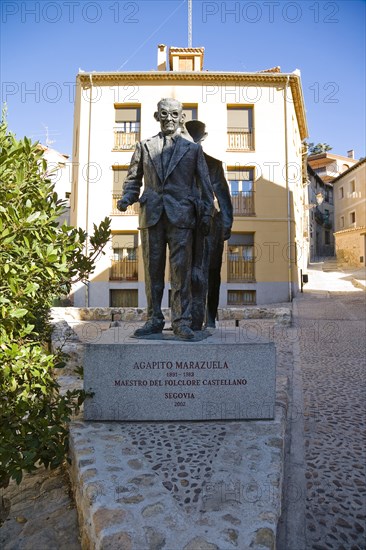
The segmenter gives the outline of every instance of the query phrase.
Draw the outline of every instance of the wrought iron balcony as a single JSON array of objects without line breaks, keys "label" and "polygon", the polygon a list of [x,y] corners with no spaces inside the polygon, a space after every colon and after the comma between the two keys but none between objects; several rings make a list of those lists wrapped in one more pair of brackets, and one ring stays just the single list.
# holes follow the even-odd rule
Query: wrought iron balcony
[{"label": "wrought iron balcony", "polygon": [[322,212],[320,211],[318,207],[316,207],[314,212],[314,216],[315,220],[319,225],[323,225],[324,221],[324,216]]},{"label": "wrought iron balcony", "polygon": [[116,128],[114,130],[114,145],[113,150],[133,150],[136,144],[140,138],[140,132],[126,132],[120,129]]},{"label": "wrought iron balcony", "polygon": [[137,258],[133,260],[126,259],[116,260],[112,260],[111,264],[110,273],[110,280],[123,280],[138,281],[138,262]]},{"label": "wrought iron balcony", "polygon": [[243,192],[232,193],[232,199],[233,211],[234,215],[241,216],[250,216],[255,214],[254,195],[254,191],[247,191]]},{"label": "wrought iron balcony", "polygon": [[324,213],[320,211],[318,207],[317,207],[314,212],[314,216],[315,220],[318,224],[323,226],[326,229],[331,229],[332,227],[332,222],[331,222],[329,214]]},{"label": "wrought iron balcony", "polygon": [[255,281],[254,260],[245,260],[241,259],[233,260],[229,258],[228,265],[228,282],[251,282]]},{"label": "wrought iron balcony", "polygon": [[123,215],[121,216],[138,215],[139,213],[139,203],[137,202],[129,206],[125,212],[122,212],[117,209],[117,201],[122,198],[121,197],[122,193],[113,193],[112,196],[112,202],[111,215]]},{"label": "wrought iron balcony", "polygon": [[[229,246],[228,251],[228,282],[255,282],[255,262],[254,257],[250,259],[245,258],[244,254],[248,252],[248,246]],[[254,251],[251,247],[251,256],[253,256]]]},{"label": "wrought iron balcony", "polygon": [[254,135],[253,130],[249,130],[245,131],[239,128],[228,128],[227,134],[228,138],[227,146],[228,150],[236,151],[240,151],[253,150],[254,148]]}]

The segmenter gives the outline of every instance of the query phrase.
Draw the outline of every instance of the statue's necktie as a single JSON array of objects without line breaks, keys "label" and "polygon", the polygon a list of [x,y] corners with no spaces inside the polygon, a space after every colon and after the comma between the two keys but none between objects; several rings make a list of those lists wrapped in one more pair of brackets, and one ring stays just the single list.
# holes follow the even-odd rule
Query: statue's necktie
[{"label": "statue's necktie", "polygon": [[164,176],[165,177],[167,173],[174,146],[174,142],[172,137],[170,136],[164,136],[164,141],[162,153],[162,165]]}]

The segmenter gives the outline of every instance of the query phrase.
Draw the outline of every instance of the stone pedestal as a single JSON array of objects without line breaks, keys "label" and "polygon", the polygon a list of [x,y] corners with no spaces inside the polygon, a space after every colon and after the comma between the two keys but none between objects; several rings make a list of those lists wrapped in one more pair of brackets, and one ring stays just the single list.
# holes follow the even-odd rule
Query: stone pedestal
[{"label": "stone pedestal", "polygon": [[275,406],[275,347],[273,343],[254,342],[226,343],[211,337],[201,342],[176,342],[138,340],[126,343],[99,343],[86,345],[84,365],[84,389],[93,396],[87,398],[84,405],[84,419],[98,421],[169,421],[273,419]]}]

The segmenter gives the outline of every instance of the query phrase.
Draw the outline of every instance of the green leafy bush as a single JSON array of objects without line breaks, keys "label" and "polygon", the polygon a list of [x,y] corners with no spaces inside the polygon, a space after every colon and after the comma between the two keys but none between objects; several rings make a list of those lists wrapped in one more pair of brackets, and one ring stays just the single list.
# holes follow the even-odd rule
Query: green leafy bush
[{"label": "green leafy bush", "polygon": [[107,217],[98,227],[94,226],[94,235],[89,238],[88,255],[84,253],[87,236],[83,230],[70,227],[66,225],[59,226],[58,219],[64,210],[64,202],[58,199],[48,175],[42,148],[28,139],[18,140],[8,130],[6,122],[3,117],[0,128],[0,288],[0,486],[6,486],[11,478],[21,482],[23,471],[32,471],[42,464],[54,468],[63,461],[67,448],[67,423],[84,399],[83,391],[75,391],[60,395],[59,386],[53,375],[54,369],[62,364],[62,353],[50,353],[49,339],[50,335],[49,310],[53,300],[57,297],[69,292],[73,282],[85,280],[92,271],[96,260],[110,236],[110,221]]}]

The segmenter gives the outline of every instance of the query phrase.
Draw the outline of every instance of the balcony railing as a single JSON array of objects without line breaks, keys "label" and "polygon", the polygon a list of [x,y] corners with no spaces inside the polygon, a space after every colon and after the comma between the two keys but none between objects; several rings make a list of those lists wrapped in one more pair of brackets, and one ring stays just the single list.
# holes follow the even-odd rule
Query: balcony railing
[{"label": "balcony railing", "polygon": [[324,213],[320,211],[318,207],[315,208],[314,215],[315,221],[320,225],[324,226],[325,229],[331,229],[332,227],[332,222],[331,222],[329,214]]},{"label": "balcony railing", "polygon": [[110,273],[110,280],[125,280],[138,281],[138,259],[133,260],[123,259],[121,260],[112,260],[111,264]]},{"label": "balcony railing", "polygon": [[233,247],[229,247],[228,254],[228,282],[251,282],[255,281],[255,263],[254,259],[245,259],[243,256],[244,247],[240,246],[236,247],[234,252],[232,248]]},{"label": "balcony railing", "polygon": [[112,202],[111,215],[122,215],[126,216],[131,215],[138,215],[139,211],[139,203],[137,202],[129,206],[125,212],[122,212],[117,209],[117,202],[120,198],[121,200],[122,193],[113,193],[112,196]]},{"label": "balcony railing", "polygon": [[139,132],[127,132],[114,128],[114,145],[113,150],[134,150],[136,143],[140,140],[140,136]]},{"label": "balcony railing", "polygon": [[245,131],[241,129],[229,128],[227,133],[228,137],[228,150],[253,150],[254,139],[253,138],[253,130]]},{"label": "balcony railing", "polygon": [[243,192],[232,193],[232,198],[233,211],[234,215],[241,216],[249,216],[255,214],[254,199],[254,191],[247,191]]}]

